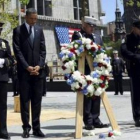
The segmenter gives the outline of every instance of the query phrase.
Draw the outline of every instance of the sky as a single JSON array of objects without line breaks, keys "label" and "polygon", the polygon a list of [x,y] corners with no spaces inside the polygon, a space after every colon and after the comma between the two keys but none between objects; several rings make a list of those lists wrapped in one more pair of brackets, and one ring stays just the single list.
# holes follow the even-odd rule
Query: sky
[{"label": "sky", "polygon": [[[106,24],[107,23],[115,20],[115,16],[116,4],[116,0],[101,0],[102,4],[102,9],[104,13],[105,11],[106,15],[106,16],[101,19],[103,19],[103,23]],[[121,1],[122,0],[118,0],[118,5],[121,12],[121,16],[123,14],[124,10],[123,9],[123,5]]]}]

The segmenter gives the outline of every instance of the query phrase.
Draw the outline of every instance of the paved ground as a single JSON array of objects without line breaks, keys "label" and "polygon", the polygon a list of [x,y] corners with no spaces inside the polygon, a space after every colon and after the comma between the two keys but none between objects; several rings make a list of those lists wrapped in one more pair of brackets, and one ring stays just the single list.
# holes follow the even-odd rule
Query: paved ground
[{"label": "paved ground", "polygon": [[[129,92],[125,92],[123,96],[122,95],[114,96],[114,92],[108,92],[107,94],[110,102],[112,106],[116,119],[121,129],[122,135],[116,137],[116,140],[140,140],[140,128],[138,128],[134,127],[134,123],[132,118],[131,103],[130,94]],[[74,139],[75,125],[75,120],[74,118],[68,119],[66,118],[64,119],[65,118],[61,119],[46,121],[41,122],[41,127],[42,131],[47,135],[44,139],[49,140],[72,140]],[[47,92],[47,97],[43,97],[43,101],[42,108],[45,111],[52,109],[67,111],[75,111],[76,98],[76,94],[72,92],[62,92],[64,93],[56,92]],[[22,130],[20,123],[19,125],[12,126],[8,126],[8,130],[12,140],[21,140],[24,138],[21,138]],[[92,131],[96,133],[96,135],[94,136],[85,136],[85,130],[83,130],[83,136],[82,140],[98,140],[99,138],[99,134],[102,133],[106,135],[107,136],[109,129],[97,129]],[[101,117],[102,122],[107,123],[109,122],[103,106],[101,106]],[[13,100],[12,93],[8,93],[8,108],[9,110],[13,109]],[[34,138],[31,134],[31,137],[27,139],[32,140],[37,140],[40,138]],[[107,138],[106,136],[106,140],[109,140],[113,138]]]}]

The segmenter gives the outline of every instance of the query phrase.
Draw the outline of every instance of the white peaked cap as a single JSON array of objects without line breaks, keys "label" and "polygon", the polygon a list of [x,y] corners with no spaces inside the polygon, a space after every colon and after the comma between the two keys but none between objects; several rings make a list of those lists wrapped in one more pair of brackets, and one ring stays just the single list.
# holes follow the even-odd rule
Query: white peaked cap
[{"label": "white peaked cap", "polygon": [[93,17],[88,16],[84,16],[84,22],[89,24],[93,26],[94,25],[95,27],[97,23],[97,19]]},{"label": "white peaked cap", "polygon": [[113,51],[114,54],[119,52],[116,50]]}]

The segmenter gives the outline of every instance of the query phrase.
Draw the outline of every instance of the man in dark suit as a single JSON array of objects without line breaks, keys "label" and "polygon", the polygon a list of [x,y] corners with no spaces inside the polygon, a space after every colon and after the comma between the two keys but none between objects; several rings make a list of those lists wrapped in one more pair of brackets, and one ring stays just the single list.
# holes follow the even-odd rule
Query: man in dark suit
[{"label": "man in dark suit", "polygon": [[[10,137],[7,130],[7,88],[8,78],[9,80],[8,75],[8,70],[10,66],[11,66],[13,62],[11,54],[10,47],[8,41],[4,40],[5,39],[0,38],[0,140],[1,138],[4,139],[10,139]],[[2,27],[3,23],[0,23],[0,33],[1,35]]]},{"label": "man in dark suit", "polygon": [[125,58],[126,62],[126,66],[128,73],[129,77],[130,75],[131,85],[131,94],[132,106],[133,118],[135,122],[135,126],[138,127],[140,127],[140,19],[137,20],[133,22],[132,32],[126,36],[125,42],[122,43],[121,48],[121,52],[123,57]]},{"label": "man in dark suit", "polygon": [[122,58],[118,57],[118,52],[119,51],[115,50],[113,51],[113,55],[114,55],[111,63],[112,67],[112,70],[114,71],[112,71],[114,79],[115,87],[115,94],[113,95],[118,95],[118,93],[119,91],[121,95],[123,95],[123,91],[122,80],[122,73],[125,72],[125,66],[124,62]]},{"label": "man in dark suit", "polygon": [[[99,118],[100,112],[100,97],[98,96],[94,98],[89,98],[91,97],[84,96],[84,109],[83,120],[85,125],[85,129],[90,130],[94,129],[94,127],[97,128],[101,128],[108,127],[108,125],[107,124],[103,124],[100,120]],[[83,25],[81,30],[78,32],[74,32],[73,36],[72,37],[72,41],[77,40],[83,37],[91,39],[94,42],[100,45],[104,45],[103,44],[102,40],[100,36],[96,34],[94,34],[94,32],[96,25],[97,20],[95,18],[86,16],[85,15]],[[86,60],[85,67],[85,73],[86,75],[90,74],[90,70]]]},{"label": "man in dark suit", "polygon": [[13,30],[13,47],[17,62],[17,70],[19,82],[20,99],[21,105],[21,117],[23,124],[23,133],[22,137],[27,139],[30,135],[29,134],[31,127],[29,123],[29,103],[31,100],[31,105],[32,123],[33,135],[40,137],[45,137],[45,136],[40,129],[40,121],[41,105],[43,89],[43,77],[44,79],[43,69],[45,62],[46,52],[45,41],[43,31],[40,27],[36,25],[37,19],[37,13],[35,9],[33,8],[29,8],[26,12],[25,19],[25,23],[24,23]]}]

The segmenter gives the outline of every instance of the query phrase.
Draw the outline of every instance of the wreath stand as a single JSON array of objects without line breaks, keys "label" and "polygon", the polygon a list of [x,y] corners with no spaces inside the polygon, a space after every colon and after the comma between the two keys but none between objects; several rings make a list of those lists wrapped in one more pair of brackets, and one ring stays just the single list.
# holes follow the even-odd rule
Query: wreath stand
[{"label": "wreath stand", "polygon": [[[77,92],[76,110],[76,117],[75,126],[76,124],[75,133],[75,138],[77,139],[82,138],[82,134],[83,120],[83,99],[84,95],[80,92]],[[105,109],[109,120],[113,130],[120,131],[120,129],[118,125],[114,115],[113,112],[111,105],[109,102],[108,98],[105,92],[101,94],[101,98]],[[86,58],[91,71],[95,70],[94,69],[92,65],[93,59],[90,55],[88,55],[86,51],[84,52],[80,55],[80,56],[78,60],[78,69],[83,75],[84,73],[85,61],[85,57]]]}]

